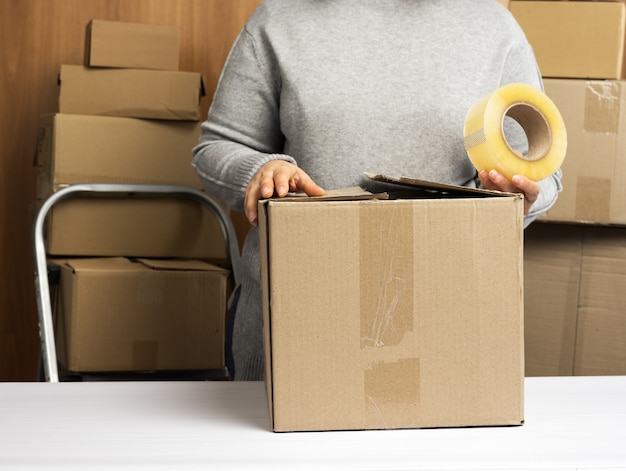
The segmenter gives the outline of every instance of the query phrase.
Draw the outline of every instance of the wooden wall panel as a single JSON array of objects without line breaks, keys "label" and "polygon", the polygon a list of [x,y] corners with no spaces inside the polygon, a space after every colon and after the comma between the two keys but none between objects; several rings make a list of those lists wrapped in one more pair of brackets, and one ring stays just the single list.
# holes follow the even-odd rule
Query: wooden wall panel
[{"label": "wooden wall panel", "polygon": [[181,70],[201,72],[206,80],[207,94],[202,106],[202,112],[205,116],[224,61],[237,34],[260,0],[1,0],[0,6],[0,281],[0,381],[30,381],[36,379],[39,345],[31,237],[33,215],[34,175],[32,165],[39,115],[57,111],[57,71],[60,64],[82,64],[85,27],[90,18],[160,24],[176,24],[181,26]]}]

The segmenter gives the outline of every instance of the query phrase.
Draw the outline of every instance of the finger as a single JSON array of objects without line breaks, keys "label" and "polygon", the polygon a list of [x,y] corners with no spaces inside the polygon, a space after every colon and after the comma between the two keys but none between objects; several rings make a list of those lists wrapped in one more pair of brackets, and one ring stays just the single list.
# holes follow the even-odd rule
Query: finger
[{"label": "finger", "polygon": [[275,195],[279,197],[285,197],[289,191],[302,191],[311,196],[321,196],[326,192],[314,182],[307,173],[303,171],[291,163],[279,161],[273,161],[265,165],[253,178],[247,188],[245,193],[244,206],[245,215],[252,225],[257,225],[258,219],[258,204],[259,200],[269,198]]},{"label": "finger", "polygon": [[519,192],[519,189],[509,180],[502,174],[495,170],[491,170],[488,175],[490,180],[497,190],[505,192]]},{"label": "finger", "polygon": [[478,174],[479,179],[483,187],[490,190],[495,189],[494,185],[493,184],[489,178],[488,172],[485,170],[480,170]]},{"label": "finger", "polygon": [[276,176],[276,171],[269,169],[261,172],[258,177],[258,192],[260,198],[269,198],[273,196],[275,192],[278,192],[277,184],[275,180]]},{"label": "finger", "polygon": [[504,191],[511,191],[512,186],[508,180],[498,172],[494,170],[488,172],[485,170],[481,170],[478,175],[484,188],[491,190]]},{"label": "finger", "polygon": [[[297,191],[297,185],[293,183],[297,180],[297,176],[300,171],[297,166],[286,162],[276,161],[271,166],[271,172],[267,171],[267,187],[273,189],[271,194],[264,192],[262,196],[267,198],[275,195],[279,197],[285,197],[289,191]],[[269,180],[271,177],[271,183]]]},{"label": "finger", "polygon": [[246,217],[252,226],[256,226],[258,219],[258,203],[259,199],[258,194],[258,190],[256,190],[256,185],[252,185],[247,188],[245,195],[244,204],[244,212]]},{"label": "finger", "polygon": [[488,189],[508,192],[513,193],[522,193],[524,196],[524,214],[528,214],[532,206],[539,196],[540,188],[539,184],[535,181],[521,175],[514,175],[510,181],[498,172],[492,169],[488,174],[484,169],[478,172],[478,176],[483,186]]},{"label": "finger", "polygon": [[540,190],[540,186],[538,182],[532,180],[520,175],[515,175],[512,177],[512,181],[519,189],[524,195],[524,213],[527,214],[529,213],[532,206],[537,200],[539,196]]},{"label": "finger", "polygon": [[277,196],[282,197],[286,195],[289,191],[294,192],[304,192],[310,196],[320,196],[324,194],[324,190],[315,183],[308,174],[299,168],[290,164],[274,168],[274,178],[275,192]]},{"label": "finger", "polygon": [[244,202],[244,209],[246,217],[251,224],[256,226],[258,222],[258,200],[270,198],[275,195],[282,197],[286,195],[289,190],[289,182],[294,172],[298,170],[296,166],[283,161],[273,161],[266,164],[259,171],[252,179],[246,190]]},{"label": "finger", "polygon": [[528,199],[534,202],[537,198],[539,194],[540,190],[540,186],[537,182],[526,177],[521,175],[514,175],[512,178],[512,182],[517,188],[523,192]]},{"label": "finger", "polygon": [[325,190],[315,183],[309,175],[304,172],[300,172],[297,176],[297,178],[294,183],[296,187],[293,191],[297,191],[297,190],[305,192],[309,196],[322,196],[325,194]]}]

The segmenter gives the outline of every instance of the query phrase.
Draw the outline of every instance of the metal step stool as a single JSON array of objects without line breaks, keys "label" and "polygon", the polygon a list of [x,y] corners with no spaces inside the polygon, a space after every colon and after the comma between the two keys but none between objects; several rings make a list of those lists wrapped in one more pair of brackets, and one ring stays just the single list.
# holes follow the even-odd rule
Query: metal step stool
[{"label": "metal step stool", "polygon": [[53,206],[60,201],[73,197],[89,195],[93,196],[108,195],[123,197],[131,197],[135,195],[155,195],[167,198],[185,198],[197,202],[216,216],[222,230],[232,273],[235,289],[240,281],[240,256],[236,233],[230,217],[216,201],[204,192],[190,187],[177,185],[125,184],[74,184],[60,190],[51,195],[44,203],[37,214],[33,230],[33,247],[35,266],[35,285],[37,298],[43,379],[48,382],[59,382],[59,376],[51,305],[50,284],[46,252],[44,241],[44,223],[47,215]]}]

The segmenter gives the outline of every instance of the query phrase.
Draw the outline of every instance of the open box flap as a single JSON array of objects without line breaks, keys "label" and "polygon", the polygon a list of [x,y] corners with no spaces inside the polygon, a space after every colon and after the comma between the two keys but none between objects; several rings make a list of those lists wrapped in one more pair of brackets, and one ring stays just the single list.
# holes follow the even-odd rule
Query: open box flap
[{"label": "open box flap", "polygon": [[309,200],[326,201],[347,201],[375,199],[395,199],[399,196],[412,198],[420,195],[425,197],[447,195],[454,197],[519,196],[519,194],[443,183],[439,183],[402,176],[396,177],[380,174],[365,172],[365,177],[376,184],[371,190],[358,186],[332,190],[328,190],[323,196],[309,197],[303,192],[289,193],[286,197],[265,199],[259,202],[263,203],[275,199],[283,201],[301,201],[305,198]]},{"label": "open box flap", "polygon": [[509,196],[513,194],[499,191],[479,188],[475,188],[449,184],[427,181],[403,176],[397,177],[365,172],[365,175],[371,180],[378,182],[400,185],[407,187],[425,190],[429,190],[460,195],[490,195],[492,196],[496,195],[500,196],[504,195]]},{"label": "open box flap", "polygon": [[306,198],[311,200],[330,201],[336,201],[378,199],[387,199],[390,197],[385,193],[372,193],[360,187],[357,186],[331,190],[327,190],[323,196],[318,196],[308,197],[305,192],[289,193],[287,196],[279,199],[285,201],[297,201]]}]

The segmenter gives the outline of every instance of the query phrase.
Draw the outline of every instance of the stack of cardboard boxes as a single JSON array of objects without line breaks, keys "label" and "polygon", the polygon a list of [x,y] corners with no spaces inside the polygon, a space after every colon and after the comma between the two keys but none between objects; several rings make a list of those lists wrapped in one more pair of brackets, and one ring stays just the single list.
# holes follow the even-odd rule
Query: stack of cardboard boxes
[{"label": "stack of cardboard boxes", "polygon": [[[226,250],[221,228],[215,217],[197,203],[163,195],[156,197],[79,197],[60,201],[49,211],[44,236],[48,261],[60,267],[60,282],[54,308],[58,360],[72,372],[101,372],[223,369],[224,321],[228,272],[206,261],[224,260]],[[200,127],[200,100],[204,96],[203,79],[199,73],[179,71],[180,32],[178,27],[92,20],[87,27],[84,65],[61,65],[59,73],[59,101],[57,114],[42,116],[36,158],[38,204],[63,187],[78,183],[140,183],[182,185],[201,190],[199,179],[190,165],[192,147],[197,143]]]},{"label": "stack of cardboard boxes", "polygon": [[625,48],[626,8],[621,1],[548,1],[510,0],[509,9],[522,27],[535,51],[547,94],[556,104],[562,113],[568,131],[568,153],[562,168],[564,188],[553,208],[526,231],[525,255],[526,319],[526,374],[531,375],[586,375],[626,373],[626,223],[626,74]]}]

